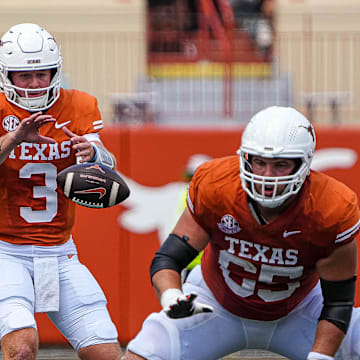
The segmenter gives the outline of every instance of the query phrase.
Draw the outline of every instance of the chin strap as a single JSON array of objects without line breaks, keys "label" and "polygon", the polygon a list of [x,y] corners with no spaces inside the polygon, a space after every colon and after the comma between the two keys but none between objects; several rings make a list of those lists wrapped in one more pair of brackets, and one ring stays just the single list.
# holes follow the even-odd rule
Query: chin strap
[{"label": "chin strap", "polygon": [[44,95],[37,97],[32,98],[24,97],[19,97],[17,98],[18,104],[23,106],[31,111],[37,111],[37,109],[42,108],[42,109],[46,107],[48,100],[48,94],[44,94]]}]

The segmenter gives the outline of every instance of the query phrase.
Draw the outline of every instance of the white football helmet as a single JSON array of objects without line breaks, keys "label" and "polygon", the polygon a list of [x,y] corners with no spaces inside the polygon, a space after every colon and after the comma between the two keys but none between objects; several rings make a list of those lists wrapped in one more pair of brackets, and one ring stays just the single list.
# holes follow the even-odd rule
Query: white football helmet
[{"label": "white football helmet", "polygon": [[[14,25],[3,36],[0,41],[0,91],[4,92],[9,102],[29,111],[33,112],[47,109],[53,105],[59,97],[60,93],[62,59],[60,51],[53,36],[38,25],[29,23]],[[53,69],[50,86],[40,89],[25,89],[14,86],[8,74],[13,71],[23,71]],[[33,92],[39,91],[47,91],[44,95],[37,97],[28,97]],[[16,90],[25,91],[25,97],[20,97]]]},{"label": "white football helmet", "polygon": [[[314,154],[316,142],[315,133],[312,125],[303,115],[293,108],[285,107],[272,106],[261,111],[254,115],[243,132],[241,145],[237,153],[240,157],[240,177],[242,182],[242,186],[249,196],[262,206],[272,208],[277,207],[292,195],[297,194],[300,190],[307,176],[309,175],[311,162]],[[249,161],[249,157],[254,155],[269,158],[276,158],[299,159],[299,164],[294,173],[287,176],[275,177],[255,175]],[[272,186],[274,189],[272,196],[265,196],[265,186]],[[282,185],[287,185],[281,194],[277,194],[277,188]],[[261,184],[261,192],[256,191],[255,184]]]}]

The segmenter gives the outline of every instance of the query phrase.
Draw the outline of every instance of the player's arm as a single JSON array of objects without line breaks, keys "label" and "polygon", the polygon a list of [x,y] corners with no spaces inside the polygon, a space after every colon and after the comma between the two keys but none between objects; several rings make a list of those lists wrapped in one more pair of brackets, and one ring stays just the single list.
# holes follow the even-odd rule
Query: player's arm
[{"label": "player's arm", "polygon": [[[317,262],[317,270],[320,276],[322,289],[324,300],[323,308],[319,320],[312,352],[309,354],[308,359],[332,359],[341,343],[349,325],[352,311],[352,307],[354,303],[356,271],[357,267],[357,248],[356,241],[354,238],[351,242],[338,248],[328,257]],[[329,357],[322,357],[322,355],[327,356]]]},{"label": "player's arm", "polygon": [[53,139],[45,136],[40,135],[39,131],[42,126],[50,122],[54,122],[56,120],[50,115],[44,115],[40,112],[31,115],[27,118],[23,119],[15,131],[10,132],[6,134],[0,138],[0,164],[3,163],[13,149],[17,146],[24,141],[29,142],[34,142],[53,143],[57,142]]},{"label": "player's arm", "polygon": [[14,133],[10,132],[0,138],[0,164],[2,164],[6,159],[10,153],[19,143],[15,136],[14,137]]},{"label": "player's arm", "polygon": [[195,221],[187,208],[186,208],[182,214],[173,231],[162,245],[155,255],[151,265],[150,272],[151,278],[155,291],[164,310],[170,318],[178,318],[190,316],[200,312],[207,312],[212,311],[212,307],[195,302],[196,294],[183,294],[181,288],[181,272],[184,267],[196,257],[199,252],[204,249],[209,240],[209,236],[205,230]]}]

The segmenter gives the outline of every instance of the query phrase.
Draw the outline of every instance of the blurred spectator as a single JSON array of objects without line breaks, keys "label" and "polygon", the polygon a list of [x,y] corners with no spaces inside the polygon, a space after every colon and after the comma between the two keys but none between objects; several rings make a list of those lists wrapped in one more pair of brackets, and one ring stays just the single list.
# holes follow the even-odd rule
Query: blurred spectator
[{"label": "blurred spectator", "polygon": [[110,98],[113,108],[113,116],[112,121],[115,123],[139,124],[150,123],[153,121],[154,114],[152,110],[151,103],[151,94],[141,93],[126,94],[118,93],[113,93]]},{"label": "blurred spectator", "polygon": [[183,47],[182,40],[184,33],[197,29],[197,10],[196,1],[190,0],[148,0],[149,16],[149,29],[153,35],[158,34],[160,38],[153,37],[150,46],[150,51],[167,52],[183,52]]},{"label": "blurred spectator", "polygon": [[254,41],[258,50],[266,56],[270,54],[273,43],[273,31],[274,1],[276,0],[229,0],[234,10],[234,14],[236,19],[237,25],[246,31]]}]

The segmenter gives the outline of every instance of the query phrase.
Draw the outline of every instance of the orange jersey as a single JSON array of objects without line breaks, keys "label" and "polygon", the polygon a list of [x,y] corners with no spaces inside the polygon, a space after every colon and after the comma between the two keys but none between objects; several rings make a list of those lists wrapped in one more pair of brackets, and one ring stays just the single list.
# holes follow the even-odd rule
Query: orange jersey
[{"label": "orange jersey", "polygon": [[210,161],[198,169],[190,185],[188,200],[188,207],[194,218],[210,235],[210,241],[204,252],[201,265],[205,281],[221,305],[236,315],[257,320],[274,320],[286,315],[308,294],[318,281],[315,265],[320,258],[328,257],[334,249],[349,242],[359,233],[359,208],[356,194],[345,185],[326,175],[318,172],[311,172],[296,199],[277,219],[267,225],[260,225],[255,219],[249,209],[247,195],[242,188],[239,172],[239,156],[232,156]]},{"label": "orange jersey", "polygon": [[[51,115],[56,119],[56,123],[46,124],[40,129],[41,134],[57,140],[55,144],[33,143],[23,142],[12,151],[8,157],[0,166],[0,240],[18,244],[49,245],[58,245],[68,241],[74,222],[75,204],[64,196],[63,192],[57,187],[56,177],[58,172],[76,162],[70,141],[58,124],[69,122],[66,126],[77,135],[82,135],[96,132],[103,127],[100,113],[98,109],[96,99],[86,93],[75,90],[67,90],[61,89],[61,95],[57,101],[46,113]],[[31,115],[29,112],[8,102],[4,94],[0,94],[0,136],[4,136],[7,132],[15,130],[21,120]]]}]

